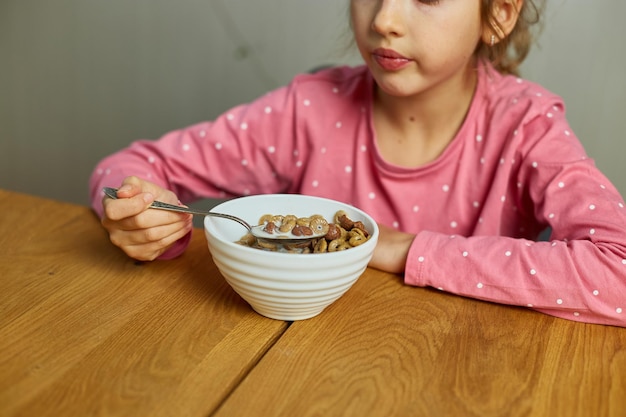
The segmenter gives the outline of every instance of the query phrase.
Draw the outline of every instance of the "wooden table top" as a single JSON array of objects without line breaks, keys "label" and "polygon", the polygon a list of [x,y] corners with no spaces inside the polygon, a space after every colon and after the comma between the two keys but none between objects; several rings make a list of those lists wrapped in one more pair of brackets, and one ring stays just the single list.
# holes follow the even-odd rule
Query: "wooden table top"
[{"label": "wooden table top", "polygon": [[571,322],[528,310],[467,299],[434,290],[405,286],[397,276],[369,268],[346,294],[317,317],[290,324],[257,316],[227,285],[211,261],[202,232],[197,231],[187,252],[178,260],[137,264],[111,245],[103,229],[88,208],[0,190],[0,241],[5,249],[0,258],[0,416],[37,415],[194,416],[626,416],[626,329]]},{"label": "wooden table top", "polygon": [[236,386],[287,327],[287,323],[265,318],[253,312],[225,282],[212,262],[203,233],[195,233],[189,251],[177,260],[141,264],[131,260],[109,242],[105,231],[89,208],[4,191],[0,191],[0,275],[0,416],[169,416],[208,416]]}]

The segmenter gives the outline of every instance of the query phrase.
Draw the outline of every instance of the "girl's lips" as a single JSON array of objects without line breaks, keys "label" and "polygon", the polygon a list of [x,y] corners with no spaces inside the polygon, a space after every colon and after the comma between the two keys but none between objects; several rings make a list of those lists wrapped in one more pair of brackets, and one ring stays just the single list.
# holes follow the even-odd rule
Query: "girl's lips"
[{"label": "girl's lips", "polygon": [[400,69],[408,65],[411,61],[410,59],[403,56],[392,50],[380,48],[374,50],[372,54],[373,59],[377,62],[379,66],[385,70],[390,71],[395,71]]}]

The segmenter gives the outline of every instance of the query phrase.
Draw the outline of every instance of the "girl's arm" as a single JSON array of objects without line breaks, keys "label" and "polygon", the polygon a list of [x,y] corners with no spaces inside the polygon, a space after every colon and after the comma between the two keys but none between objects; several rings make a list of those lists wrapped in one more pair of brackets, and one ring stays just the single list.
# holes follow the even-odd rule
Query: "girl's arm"
[{"label": "girl's arm", "polygon": [[[404,281],[410,285],[429,286],[465,296],[501,303],[527,307],[555,316],[584,322],[626,326],[626,207],[618,191],[584,154],[563,116],[547,110],[543,116],[534,118],[520,129],[519,134],[524,136],[516,154],[521,166],[509,183],[516,189],[513,197],[520,217],[533,217],[536,224],[549,225],[551,229],[550,241],[538,242],[520,238],[501,236],[454,236],[426,231],[417,232],[408,251]],[[506,214],[491,212],[501,221],[507,221]],[[492,220],[486,215],[485,222]]]}]

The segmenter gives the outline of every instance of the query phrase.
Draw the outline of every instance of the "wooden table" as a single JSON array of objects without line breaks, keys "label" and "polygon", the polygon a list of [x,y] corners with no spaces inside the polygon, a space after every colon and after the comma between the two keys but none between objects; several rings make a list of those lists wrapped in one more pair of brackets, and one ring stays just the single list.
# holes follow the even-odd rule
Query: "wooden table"
[{"label": "wooden table", "polygon": [[177,260],[142,264],[132,261],[110,243],[104,229],[89,208],[0,191],[0,275],[0,416],[147,416],[208,416],[237,385],[287,328],[287,323],[264,318],[253,312],[225,282],[212,262],[203,233],[195,233],[190,250]]},{"label": "wooden table", "polygon": [[105,232],[88,208],[0,190],[0,241],[4,250],[0,256],[0,416],[350,416],[626,416],[626,329],[577,323],[522,309],[470,300],[433,290],[405,286],[396,276],[369,268],[350,291],[316,318],[290,324],[258,316],[225,283],[210,258],[201,229],[196,232],[188,251],[177,260],[142,264],[131,261],[109,243]]}]

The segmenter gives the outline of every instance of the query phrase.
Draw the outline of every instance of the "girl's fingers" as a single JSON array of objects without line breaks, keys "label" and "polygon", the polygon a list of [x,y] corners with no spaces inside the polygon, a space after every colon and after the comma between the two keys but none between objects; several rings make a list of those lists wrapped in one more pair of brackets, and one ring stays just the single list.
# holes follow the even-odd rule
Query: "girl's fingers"
[{"label": "girl's fingers", "polygon": [[135,259],[146,261],[155,259],[169,248],[173,244],[178,240],[184,237],[192,228],[191,222],[184,222],[180,224],[166,225],[144,230],[128,231],[116,231],[110,234],[110,238],[113,243],[120,248],[129,256]]}]

